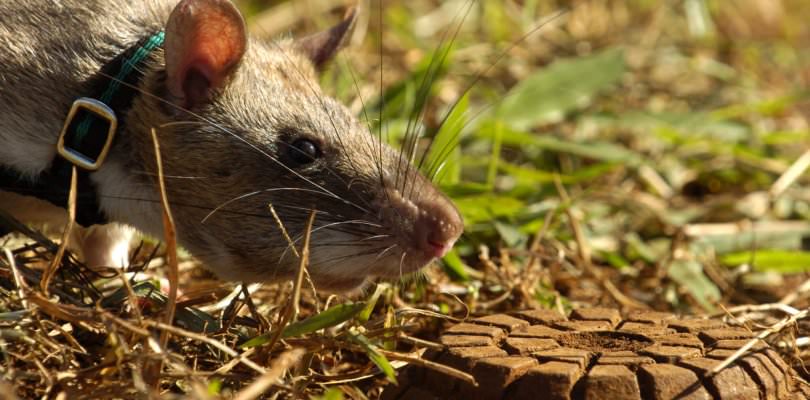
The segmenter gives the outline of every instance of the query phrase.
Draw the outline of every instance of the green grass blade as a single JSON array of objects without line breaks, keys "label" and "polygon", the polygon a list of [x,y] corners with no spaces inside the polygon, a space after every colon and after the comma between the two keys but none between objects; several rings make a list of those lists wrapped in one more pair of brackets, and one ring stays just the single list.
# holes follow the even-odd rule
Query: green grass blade
[{"label": "green grass blade", "polygon": [[[318,314],[304,320],[290,324],[283,331],[281,337],[286,338],[299,336],[337,325],[346,321],[354,317],[366,307],[365,303],[361,302],[359,303],[347,303],[334,306]],[[239,348],[249,348],[263,345],[273,338],[274,332],[269,332],[253,338],[242,344]]]},{"label": "green grass blade", "polygon": [[625,67],[623,51],[619,48],[612,48],[590,56],[569,60],[558,61],[532,75],[515,86],[506,96],[498,111],[498,117],[518,129],[527,129],[535,126],[562,120],[568,113],[589,105],[598,94],[616,86],[624,75]]},{"label": "green grass blade", "polygon": [[358,334],[350,334],[349,338],[354,342],[360,345],[364,350],[371,361],[385,374],[387,379],[392,383],[397,384],[396,373],[393,367],[385,356],[378,351],[377,347],[368,340],[365,336]]}]

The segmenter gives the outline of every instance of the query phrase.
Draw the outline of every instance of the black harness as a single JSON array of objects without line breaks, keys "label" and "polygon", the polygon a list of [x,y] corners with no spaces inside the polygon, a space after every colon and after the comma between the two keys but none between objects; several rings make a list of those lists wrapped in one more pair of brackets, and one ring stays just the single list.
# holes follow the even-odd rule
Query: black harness
[{"label": "black harness", "polygon": [[160,31],[140,41],[103,66],[98,74],[93,77],[88,84],[96,98],[82,97],[74,101],[66,119],[57,143],[57,154],[52,161],[50,167],[32,181],[22,178],[19,173],[7,167],[0,166],[0,190],[38,198],[67,209],[73,168],[77,170],[76,222],[84,226],[107,223],[107,218],[100,209],[98,194],[89,175],[101,166],[112,144],[115,134],[124,123],[124,117],[138,94],[138,84],[143,76],[142,64],[151,52],[163,45],[165,32]]}]

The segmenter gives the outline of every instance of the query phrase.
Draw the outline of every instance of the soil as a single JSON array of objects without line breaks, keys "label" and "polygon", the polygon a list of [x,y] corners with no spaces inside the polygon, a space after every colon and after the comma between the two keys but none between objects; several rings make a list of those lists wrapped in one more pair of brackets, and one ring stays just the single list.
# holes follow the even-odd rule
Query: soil
[{"label": "soil", "polygon": [[382,397],[387,400],[430,399],[674,399],[807,399],[810,392],[796,382],[793,371],[773,349],[761,342],[725,369],[713,375],[709,372],[753,337],[749,330],[715,320],[678,318],[671,314],[656,312],[637,312],[624,315],[615,309],[592,308],[573,311],[567,318],[547,309],[492,315],[458,324],[448,329],[440,339],[445,349],[427,351],[425,358],[467,372],[475,378],[477,386],[425,367],[411,366],[400,374],[400,385],[387,388]]}]

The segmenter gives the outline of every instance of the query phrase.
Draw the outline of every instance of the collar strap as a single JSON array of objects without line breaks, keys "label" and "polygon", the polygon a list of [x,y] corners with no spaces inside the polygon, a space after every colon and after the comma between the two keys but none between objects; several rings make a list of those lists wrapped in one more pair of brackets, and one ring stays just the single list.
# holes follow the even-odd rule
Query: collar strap
[{"label": "collar strap", "polygon": [[143,76],[141,65],[155,49],[161,47],[164,41],[164,32],[160,31],[143,39],[104,65],[88,84],[91,93],[97,93],[96,97],[79,97],[72,104],[57,142],[57,154],[50,167],[32,182],[24,181],[16,172],[6,169],[0,169],[0,189],[39,198],[63,208],[67,208],[73,166],[77,167],[77,189],[76,221],[83,226],[107,223],[107,218],[99,209],[97,192],[90,178],[90,173],[101,167],[112,145],[116,132],[124,123],[124,117],[138,93],[137,86]]}]

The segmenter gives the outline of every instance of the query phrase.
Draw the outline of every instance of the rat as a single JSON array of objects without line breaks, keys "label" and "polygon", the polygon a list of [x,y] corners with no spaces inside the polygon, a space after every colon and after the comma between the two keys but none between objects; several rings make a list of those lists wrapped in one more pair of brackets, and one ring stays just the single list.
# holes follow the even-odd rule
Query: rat
[{"label": "rat", "polygon": [[[164,234],[153,130],[159,143],[166,189],[179,243],[222,279],[246,282],[270,282],[293,278],[300,261],[291,247],[301,245],[310,214],[314,212],[308,271],[317,288],[333,292],[351,291],[379,279],[394,279],[417,271],[449,251],[463,231],[463,219],[451,200],[423,175],[400,152],[383,143],[343,105],[323,93],[317,77],[346,43],[357,15],[352,11],[334,27],[305,37],[262,41],[249,38],[243,17],[233,4],[227,0],[137,1],[107,0],[30,0],[0,4],[0,167],[25,187],[50,188],[56,167],[79,171],[79,202],[95,217],[76,220],[91,227],[81,233],[80,245],[100,263],[112,261],[87,248],[111,246],[117,237],[127,237],[125,225],[159,238]],[[25,219],[43,219],[59,225],[66,222],[65,205],[50,199],[39,200],[0,184],[0,208]],[[80,114],[87,121],[91,146],[79,140]],[[60,207],[60,213],[34,211],[40,208]],[[292,238],[287,241],[278,221]]]}]

